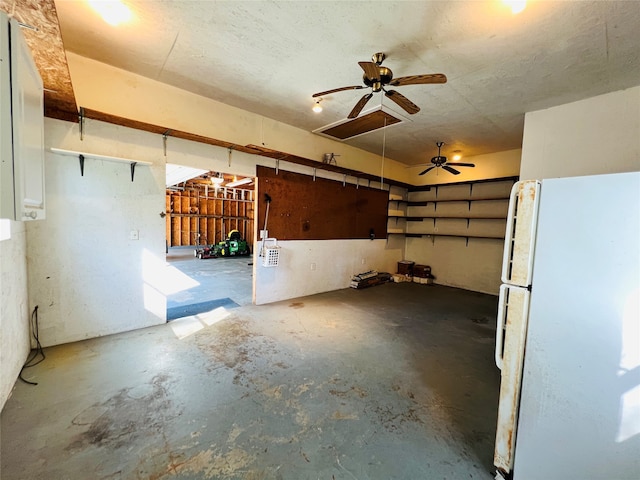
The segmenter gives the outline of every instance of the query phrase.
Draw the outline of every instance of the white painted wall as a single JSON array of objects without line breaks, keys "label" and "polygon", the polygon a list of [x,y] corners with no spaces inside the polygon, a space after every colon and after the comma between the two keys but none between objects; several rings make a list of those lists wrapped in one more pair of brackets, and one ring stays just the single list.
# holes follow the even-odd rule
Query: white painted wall
[{"label": "white painted wall", "polygon": [[8,220],[0,219],[0,371],[0,411],[10,394],[15,381],[28,356],[30,348],[29,339],[29,319],[30,311],[27,292],[26,243],[25,227],[23,222],[15,222]]},{"label": "white painted wall", "polygon": [[[53,147],[154,162],[152,166],[138,166],[135,172],[135,181],[131,182],[129,164],[85,159],[85,174],[81,177],[78,159],[46,152],[46,193],[48,206],[47,219],[27,224],[27,261],[30,304],[39,306],[41,342],[45,346],[58,344],[160,324],[166,322],[165,273],[165,220],[158,215],[165,210],[164,160],[155,135],[97,122],[85,131],[84,141],[80,141],[78,125],[47,119],[45,126],[47,148]],[[138,232],[139,240],[130,239],[131,230]]]},{"label": "white painted wall", "polygon": [[256,294],[255,303],[259,305],[348,287],[354,274],[372,270],[393,273],[402,257],[402,246],[387,245],[386,239],[365,240],[290,241],[279,242],[279,265],[275,267],[263,267],[262,258],[258,256],[261,245],[258,241],[254,247],[254,281],[256,285]]},{"label": "white painted wall", "polygon": [[445,237],[436,237],[433,241],[429,238],[407,238],[406,259],[421,264],[431,266],[435,278],[434,283],[495,295],[499,294],[500,276],[504,243],[502,240],[470,238],[467,246],[465,238]]},{"label": "white painted wall", "polygon": [[640,86],[625,90],[618,91],[576,102],[526,114],[523,141],[521,172],[521,179],[538,179],[640,171]]}]

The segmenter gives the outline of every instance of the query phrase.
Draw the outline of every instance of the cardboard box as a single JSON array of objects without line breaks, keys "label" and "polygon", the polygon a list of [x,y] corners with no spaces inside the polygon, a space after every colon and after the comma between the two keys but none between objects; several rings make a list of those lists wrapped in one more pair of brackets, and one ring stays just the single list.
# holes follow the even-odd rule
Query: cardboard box
[{"label": "cardboard box", "polygon": [[433,284],[433,278],[427,278],[415,277],[414,275],[413,280],[413,282],[416,283],[422,284],[429,285]]},{"label": "cardboard box", "polygon": [[392,277],[393,282],[398,283],[407,282],[411,282],[413,277],[411,276],[400,274],[393,274]]},{"label": "cardboard box", "polygon": [[404,260],[399,262],[398,263],[398,268],[397,273],[399,274],[412,276],[413,274],[413,269],[415,262],[411,261]]},{"label": "cardboard box", "polygon": [[431,267],[427,265],[419,265],[417,264],[413,266],[413,275],[418,277],[425,278],[430,278],[431,276]]}]

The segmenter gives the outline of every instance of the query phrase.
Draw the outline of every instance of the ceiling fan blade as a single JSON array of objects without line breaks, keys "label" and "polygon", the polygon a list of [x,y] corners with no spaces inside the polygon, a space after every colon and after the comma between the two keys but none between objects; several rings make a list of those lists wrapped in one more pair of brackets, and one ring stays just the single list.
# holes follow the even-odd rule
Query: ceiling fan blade
[{"label": "ceiling fan blade", "polygon": [[457,167],[475,167],[475,164],[469,163],[465,163],[453,162],[449,165]]},{"label": "ceiling fan blade", "polygon": [[313,94],[312,97],[313,98],[319,97],[342,91],[360,89],[367,88],[369,88],[365,86],[361,86],[357,85],[359,86],[354,86],[342,87],[330,90],[317,93]]},{"label": "ceiling fan blade", "polygon": [[461,174],[460,173],[460,172],[447,165],[442,165],[442,168],[446,170],[455,175]]},{"label": "ceiling fan blade", "polygon": [[414,114],[420,111],[420,108],[403,95],[394,90],[385,91],[385,96],[393,101],[402,108],[409,114]]},{"label": "ceiling fan blade", "polygon": [[373,95],[372,93],[368,93],[363,96],[354,107],[350,113],[349,112],[348,118],[356,118]]},{"label": "ceiling fan blade", "polygon": [[390,86],[400,86],[416,84],[439,84],[446,83],[447,79],[446,75],[442,74],[421,74],[423,75],[418,75],[399,77],[390,82]]},{"label": "ceiling fan blade", "polygon": [[367,78],[372,81],[380,81],[380,69],[378,65],[372,62],[357,62],[363,70]]},{"label": "ceiling fan blade", "polygon": [[423,175],[430,171],[431,170],[437,167],[434,166],[432,166],[419,173],[419,175]]}]

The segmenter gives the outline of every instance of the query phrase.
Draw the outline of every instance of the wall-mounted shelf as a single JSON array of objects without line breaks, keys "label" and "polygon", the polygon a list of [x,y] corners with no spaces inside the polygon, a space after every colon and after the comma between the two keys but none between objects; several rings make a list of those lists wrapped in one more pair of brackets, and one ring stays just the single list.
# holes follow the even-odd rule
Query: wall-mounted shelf
[{"label": "wall-mounted shelf", "polygon": [[127,163],[130,165],[131,179],[132,183],[134,180],[135,170],[136,166],[152,166],[151,162],[127,159],[122,158],[89,153],[55,148],[50,148],[50,151],[60,155],[78,158],[80,167],[81,176],[84,176],[84,164],[86,159],[100,160],[119,163]]},{"label": "wall-mounted shelf", "polygon": [[472,193],[474,185],[489,183],[515,182],[520,178],[516,176],[510,176],[508,177],[503,177],[488,179],[457,182],[416,186],[411,187],[408,189],[409,193],[415,192],[419,192],[430,191],[434,188],[437,192],[439,188],[443,188],[464,185],[469,185],[470,191]]},{"label": "wall-mounted shelf", "polygon": [[504,241],[504,236],[477,235],[471,234],[451,234],[429,233],[404,233],[405,237],[410,238],[420,238],[424,237],[432,239],[433,244],[435,237],[466,238],[466,244],[468,247],[469,238],[485,239],[496,240]]},{"label": "wall-mounted shelf", "polygon": [[471,203],[477,201],[507,201],[510,199],[508,197],[502,197],[485,198],[479,198],[449,199],[437,200],[414,201],[410,201],[406,203],[410,207],[422,206],[426,206],[431,203],[432,204],[444,203],[463,202]]},{"label": "wall-mounted shelf", "polygon": [[469,221],[470,220],[506,220],[504,216],[497,216],[480,216],[476,217],[470,216],[429,216],[419,217],[415,216],[397,217],[400,218],[404,218],[408,221],[414,222],[421,221],[428,219],[434,219],[432,220],[441,219],[461,219]]},{"label": "wall-mounted shelf", "polygon": [[[504,232],[499,221],[506,221],[506,203],[509,199],[508,191],[516,178],[504,178],[486,181],[426,186],[409,189],[407,199],[397,197],[389,200],[390,206],[388,218],[393,219],[396,224],[391,223],[390,235],[402,235],[406,238],[431,238],[432,242],[438,237],[465,238],[467,246],[470,238],[504,240]],[[425,222],[429,220],[433,221],[433,227],[429,224],[416,225],[417,222]],[[466,230],[461,222],[466,220]],[[475,184],[484,184],[475,188]],[[438,203],[445,204],[438,208]],[[433,228],[432,232],[427,232]]]}]

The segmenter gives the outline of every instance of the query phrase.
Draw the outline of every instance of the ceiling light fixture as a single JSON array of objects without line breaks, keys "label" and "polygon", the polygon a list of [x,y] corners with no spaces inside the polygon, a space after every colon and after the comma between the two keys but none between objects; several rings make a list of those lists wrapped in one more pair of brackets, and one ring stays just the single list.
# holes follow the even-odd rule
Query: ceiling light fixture
[{"label": "ceiling light fixture", "polygon": [[526,0],[503,0],[504,4],[511,8],[512,14],[517,14],[522,12],[526,7]]},{"label": "ceiling light fixture", "polygon": [[231,188],[250,183],[254,180],[253,179],[249,177],[238,180],[236,180],[227,184],[226,187],[227,187]]},{"label": "ceiling light fixture", "polygon": [[216,176],[211,177],[211,183],[218,186],[222,184],[224,182],[224,178],[219,174],[216,174]]},{"label": "ceiling light fixture", "polygon": [[129,7],[124,4],[121,0],[88,0],[89,5],[102,17],[105,22],[113,26],[117,26],[122,23],[130,21],[132,17],[132,13]]},{"label": "ceiling light fixture", "polygon": [[455,161],[459,161],[462,157],[460,150],[456,150],[455,152],[454,150],[454,155],[452,156],[452,160]]},{"label": "ceiling light fixture", "polygon": [[323,111],[323,109],[320,103],[322,99],[318,99],[315,103],[312,109],[315,113],[319,113]]}]

